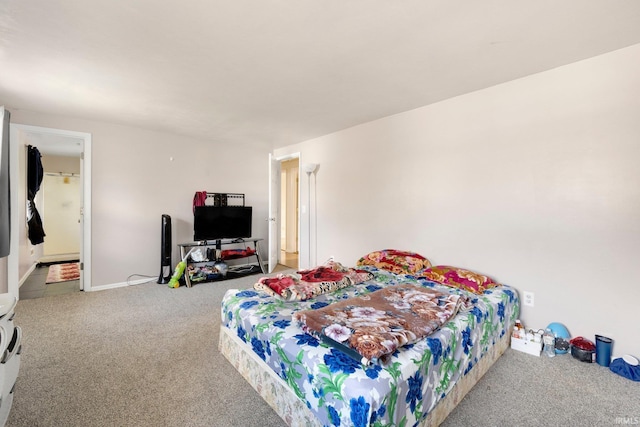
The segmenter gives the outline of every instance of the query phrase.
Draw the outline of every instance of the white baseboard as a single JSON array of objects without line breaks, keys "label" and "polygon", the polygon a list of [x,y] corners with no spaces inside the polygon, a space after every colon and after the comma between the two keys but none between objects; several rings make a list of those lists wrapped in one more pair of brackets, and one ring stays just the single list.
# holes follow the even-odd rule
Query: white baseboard
[{"label": "white baseboard", "polygon": [[76,260],[80,259],[80,254],[78,253],[69,253],[65,254],[58,254],[54,255],[42,256],[39,260],[39,262],[45,263],[52,262],[65,261],[72,260]]},{"label": "white baseboard", "polygon": [[90,292],[99,291],[118,288],[147,283],[153,281],[157,281],[157,278],[142,278],[144,279],[139,279],[126,282],[122,282],[104,285],[98,286],[92,286]]},{"label": "white baseboard", "polygon": [[27,271],[19,280],[19,284],[18,288],[19,288],[24,284],[31,274],[37,267],[38,263],[33,263],[29,269]]},{"label": "white baseboard", "polygon": [[[114,283],[105,285],[97,286],[92,286],[89,292],[99,291],[118,288],[136,285],[142,284],[154,281],[154,283],[158,279],[149,277],[125,282]],[[19,283],[19,288],[24,284],[31,274],[37,267],[39,262],[44,262],[42,259],[37,262],[32,264],[25,274],[20,278]]]}]

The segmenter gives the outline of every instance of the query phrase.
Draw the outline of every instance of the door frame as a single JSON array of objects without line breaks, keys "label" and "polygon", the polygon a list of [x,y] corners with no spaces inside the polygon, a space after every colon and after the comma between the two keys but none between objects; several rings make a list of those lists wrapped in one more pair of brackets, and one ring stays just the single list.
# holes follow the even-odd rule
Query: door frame
[{"label": "door frame", "polygon": [[[269,154],[269,184],[268,231],[269,238],[268,263],[268,271],[272,272],[278,263],[280,256],[280,230],[281,214],[280,210],[281,184],[281,163],[288,160],[297,159],[300,163],[300,152],[280,156],[276,156]],[[301,192],[299,184],[298,187],[297,232],[297,246],[299,249],[299,260],[302,253],[301,238],[301,225],[300,198]],[[298,168],[298,176],[300,176],[300,168]]]},{"label": "door frame", "polygon": [[20,202],[17,187],[21,180],[21,173],[26,178],[26,162],[21,165],[19,153],[19,141],[22,133],[33,133],[58,137],[69,137],[81,140],[80,168],[82,181],[81,212],[81,233],[80,256],[81,267],[80,274],[80,290],[91,291],[91,272],[92,268],[91,259],[91,181],[92,137],[90,133],[10,123],[10,179],[12,183],[11,204],[14,208],[11,211],[11,247],[8,259],[8,293],[19,299],[20,276],[19,278],[19,235],[25,231],[20,229],[20,211],[17,207]]}]

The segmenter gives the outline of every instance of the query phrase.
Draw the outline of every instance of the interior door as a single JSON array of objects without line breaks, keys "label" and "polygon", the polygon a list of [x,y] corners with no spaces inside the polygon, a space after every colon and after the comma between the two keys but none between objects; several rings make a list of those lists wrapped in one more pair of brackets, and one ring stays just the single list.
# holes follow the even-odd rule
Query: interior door
[{"label": "interior door", "polygon": [[280,248],[279,223],[280,195],[280,162],[271,154],[269,154],[269,173],[270,177],[269,192],[269,203],[268,232],[269,243],[268,270],[269,273],[273,272],[278,263]]}]

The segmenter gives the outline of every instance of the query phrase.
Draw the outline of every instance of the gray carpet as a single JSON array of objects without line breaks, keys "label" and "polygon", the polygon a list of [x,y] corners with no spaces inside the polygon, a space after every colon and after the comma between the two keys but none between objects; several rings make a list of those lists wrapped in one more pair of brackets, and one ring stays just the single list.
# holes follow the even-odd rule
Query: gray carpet
[{"label": "gray carpet", "polygon": [[[72,426],[284,426],[282,420],[269,408],[217,350],[221,297],[228,288],[250,288],[256,276],[226,282],[210,283],[175,289],[153,283],[92,293],[79,293],[18,301],[16,322],[23,330],[22,364],[15,391],[13,406],[7,427]],[[448,427],[457,426],[616,425],[616,417],[640,419],[640,385],[613,374],[606,368],[576,361],[569,356],[561,356],[551,359],[539,358],[508,350],[443,424]]]}]

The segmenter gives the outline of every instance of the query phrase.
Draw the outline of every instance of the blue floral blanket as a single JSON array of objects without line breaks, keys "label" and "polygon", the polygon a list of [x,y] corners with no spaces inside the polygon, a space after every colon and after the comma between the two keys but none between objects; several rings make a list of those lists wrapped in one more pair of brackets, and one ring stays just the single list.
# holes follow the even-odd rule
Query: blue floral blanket
[{"label": "blue floral blanket", "polygon": [[[222,324],[236,333],[273,371],[279,375],[325,426],[363,426],[414,425],[422,420],[451,389],[457,380],[471,370],[498,340],[505,335],[518,316],[519,304],[517,292],[507,285],[496,286],[478,295],[436,284],[425,279],[391,273],[374,267],[364,267],[375,276],[372,280],[305,301],[287,302],[256,290],[229,290],[223,298],[221,310]],[[332,303],[367,294],[381,289],[401,284],[411,284],[454,295],[464,295],[472,303],[472,308],[453,317],[438,330],[424,339],[396,349],[385,364],[375,363],[365,365],[334,347],[303,331],[292,318],[295,312],[325,307]]]}]

